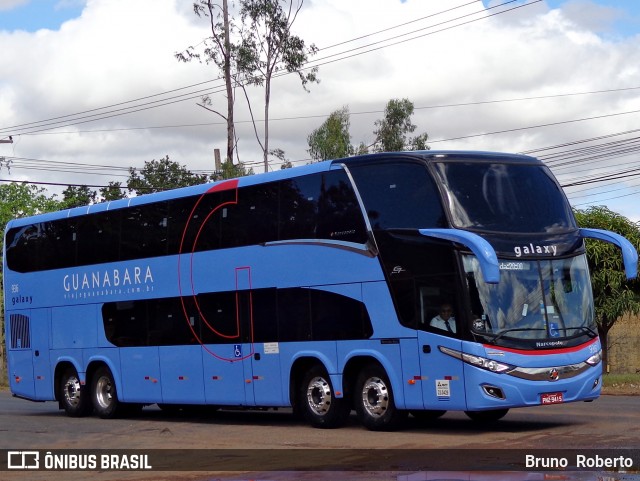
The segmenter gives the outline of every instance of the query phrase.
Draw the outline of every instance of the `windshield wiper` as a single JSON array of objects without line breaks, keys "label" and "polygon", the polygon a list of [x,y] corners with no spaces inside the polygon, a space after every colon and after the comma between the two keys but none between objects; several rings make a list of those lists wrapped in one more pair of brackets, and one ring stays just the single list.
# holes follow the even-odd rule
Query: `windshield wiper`
[{"label": "windshield wiper", "polygon": [[[511,332],[534,331],[546,331],[546,328],[513,328],[501,331],[494,336],[490,338],[491,342],[494,342],[501,338],[506,334]],[[585,326],[579,326],[577,327],[566,327],[561,329],[568,330],[579,330],[587,335],[592,338],[599,336],[597,332],[590,328]]]},{"label": "windshield wiper", "polygon": [[501,331],[491,338],[491,342],[494,342],[502,337],[506,334],[512,332],[534,331],[546,331],[546,329],[544,328],[512,328],[510,329],[506,329]]},{"label": "windshield wiper", "polygon": [[586,326],[580,326],[576,327],[566,327],[562,329],[569,330],[579,330],[587,335],[591,338],[594,338],[598,336],[598,333],[592,329]]}]

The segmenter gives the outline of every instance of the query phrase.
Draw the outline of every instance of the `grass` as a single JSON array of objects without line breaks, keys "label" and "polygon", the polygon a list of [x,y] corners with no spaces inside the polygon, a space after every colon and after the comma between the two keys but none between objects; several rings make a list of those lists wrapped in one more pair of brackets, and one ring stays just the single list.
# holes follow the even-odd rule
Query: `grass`
[{"label": "grass", "polygon": [[640,395],[640,373],[634,374],[605,374],[603,377],[603,386],[602,390],[603,394],[620,395]]}]

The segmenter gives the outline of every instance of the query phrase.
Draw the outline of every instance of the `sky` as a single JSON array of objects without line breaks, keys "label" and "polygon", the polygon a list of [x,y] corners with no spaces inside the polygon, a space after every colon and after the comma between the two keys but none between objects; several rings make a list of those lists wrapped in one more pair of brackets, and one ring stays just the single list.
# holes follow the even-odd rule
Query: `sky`
[{"label": "sky", "polygon": [[[308,65],[319,65],[319,82],[305,91],[295,75],[279,76],[272,84],[270,148],[280,148],[295,166],[309,162],[307,137],[333,111],[348,106],[350,113],[352,144],[372,144],[376,119],[382,118],[385,105],[391,98],[407,98],[414,103],[416,134],[427,132],[431,149],[500,151],[533,154],[547,163],[563,186],[572,204],[581,209],[601,204],[637,222],[640,216],[640,2],[634,0],[306,0],[292,31],[320,50]],[[195,172],[214,170],[213,149],[226,150],[226,127],[218,115],[197,106],[203,93],[210,93],[213,109],[226,109],[217,68],[200,62],[180,63],[173,56],[191,45],[200,50],[208,33],[206,21],[194,15],[191,0],[0,0],[0,142],[11,136],[14,143],[0,143],[0,180],[38,182],[52,194],[60,194],[64,187],[44,183],[104,185],[111,181],[127,182],[127,167],[143,168],[145,161],[167,157]],[[235,100],[240,159],[257,172],[264,171],[245,99]],[[248,92],[256,118],[262,119],[261,89],[252,87]],[[280,163],[273,161],[270,168],[277,171]]]}]

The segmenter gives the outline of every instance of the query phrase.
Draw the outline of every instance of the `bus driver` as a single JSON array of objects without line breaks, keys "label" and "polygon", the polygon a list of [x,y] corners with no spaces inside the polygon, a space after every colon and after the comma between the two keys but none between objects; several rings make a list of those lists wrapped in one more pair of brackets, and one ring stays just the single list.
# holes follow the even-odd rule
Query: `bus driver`
[{"label": "bus driver", "polygon": [[443,303],[440,308],[439,314],[437,315],[431,320],[430,325],[439,329],[445,330],[453,334],[457,333],[456,332],[456,326],[455,319],[453,316],[453,312],[452,305],[448,303]]}]

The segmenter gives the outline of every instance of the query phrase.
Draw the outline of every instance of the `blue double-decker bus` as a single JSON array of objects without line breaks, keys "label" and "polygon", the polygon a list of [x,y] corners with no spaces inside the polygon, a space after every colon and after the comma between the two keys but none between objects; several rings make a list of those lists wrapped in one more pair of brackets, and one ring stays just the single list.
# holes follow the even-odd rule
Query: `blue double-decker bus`
[{"label": "blue double-decker bus", "polygon": [[511,408],[597,399],[602,381],[601,345],[597,333],[584,238],[597,238],[620,246],[629,279],[637,275],[637,254],[627,240],[612,232],[578,228],[565,195],[545,164],[528,156],[475,152],[424,151],[359,156],[10,221],[5,232],[4,274],[6,335],[10,388],[15,396],[37,401],[55,400],[71,417],[91,414],[110,419],[149,404],[186,409],[195,405],[256,408],[291,407],[316,427],[342,426],[354,409],[361,424],[372,430],[394,429],[409,412],[418,418],[435,418],[449,411],[463,411],[475,420],[497,420]]}]

